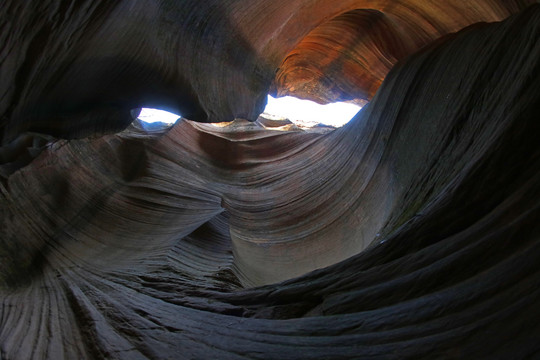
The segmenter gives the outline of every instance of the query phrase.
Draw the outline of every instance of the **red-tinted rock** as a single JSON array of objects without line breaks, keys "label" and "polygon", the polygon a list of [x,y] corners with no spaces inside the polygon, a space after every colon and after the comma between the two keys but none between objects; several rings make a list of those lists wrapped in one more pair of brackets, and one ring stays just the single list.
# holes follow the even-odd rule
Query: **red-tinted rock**
[{"label": "red-tinted rock", "polygon": [[[536,5],[501,23],[477,24],[431,44],[395,65],[369,104],[347,126],[328,133],[272,130],[275,124],[238,118],[230,124],[205,124],[183,119],[170,128],[147,133],[135,124],[119,134],[99,135],[123,127],[131,110],[147,100],[181,99],[205,116],[196,120],[230,120],[242,112],[258,114],[257,99],[264,98],[270,79],[253,70],[274,63],[317,25],[314,14],[331,9],[327,20],[334,22],[351,15],[350,2],[319,2],[320,8],[296,1],[287,3],[251,2],[212,7],[218,3],[161,2],[159,6],[140,2],[108,4],[95,2],[25,4],[7,3],[6,14],[21,13],[20,23],[6,22],[5,54],[42,50],[43,57],[23,57],[2,62],[2,75],[11,67],[19,70],[2,79],[3,138],[0,203],[0,359],[114,358],[259,359],[535,358],[540,352],[540,267],[540,159],[538,111],[540,100],[540,7]],[[469,6],[470,13],[411,2],[409,12],[400,12],[412,27],[419,13],[436,29],[442,18],[455,26],[523,9],[526,3],[479,2]],[[72,33],[72,41],[55,43],[42,26],[60,24],[48,30],[59,38]],[[267,40],[249,47],[239,33]],[[388,44],[393,35],[383,31],[384,43],[400,58],[400,49]],[[79,136],[94,134],[79,140],[54,139],[51,135]],[[180,41],[184,51],[159,52]],[[441,35],[427,30],[426,42]],[[43,36],[56,47],[43,47]],[[352,12],[363,19],[372,12]],[[381,13],[392,13],[387,3]],[[404,1],[395,6],[404,11]]]}]

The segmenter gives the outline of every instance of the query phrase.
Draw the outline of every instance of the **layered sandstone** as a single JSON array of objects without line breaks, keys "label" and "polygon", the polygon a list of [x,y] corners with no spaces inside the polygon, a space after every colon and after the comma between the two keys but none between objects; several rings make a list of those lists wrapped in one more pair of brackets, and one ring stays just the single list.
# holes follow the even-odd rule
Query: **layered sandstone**
[{"label": "layered sandstone", "polygon": [[[3,22],[1,127],[0,202],[0,357],[8,359],[48,358],[325,359],[533,358],[539,354],[540,316],[540,159],[538,109],[540,95],[540,6],[527,2],[477,1],[472,4],[410,1],[297,1],[285,2],[148,2],[144,1],[7,3]],[[274,129],[276,124],[257,118],[269,89],[292,93],[323,102],[336,99],[369,102],[347,126],[330,132]],[[138,107],[150,105],[179,110],[185,117],[169,129],[148,132],[131,123]]]}]

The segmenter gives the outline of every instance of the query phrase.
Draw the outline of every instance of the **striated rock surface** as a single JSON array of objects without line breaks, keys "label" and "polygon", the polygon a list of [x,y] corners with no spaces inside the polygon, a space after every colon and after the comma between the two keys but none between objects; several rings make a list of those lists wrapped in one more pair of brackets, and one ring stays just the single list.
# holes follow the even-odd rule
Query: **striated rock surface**
[{"label": "striated rock surface", "polygon": [[131,110],[140,107],[155,107],[171,110],[195,121],[221,122],[241,118],[255,121],[262,111],[269,87],[281,95],[289,94],[322,102],[351,99],[361,103],[372,97],[386,74],[396,61],[443,35],[477,22],[501,20],[535,2],[531,0],[477,0],[473,2],[454,0],[441,3],[417,0],[383,1],[350,0],[337,2],[332,0],[292,0],[285,1],[243,0],[225,4],[217,0],[169,1],[130,0],[116,1],[94,0],[72,1],[46,0],[35,3],[10,0],[3,4],[1,29],[0,68],[0,140],[3,146],[14,140],[23,132],[46,133],[65,138],[77,138],[123,130],[133,119]]},{"label": "striated rock surface", "polygon": [[[540,96],[540,5],[525,8],[529,2],[448,2],[446,7],[429,2],[328,1],[250,2],[153,2],[45,1],[41,3],[7,2],[2,20],[1,78],[0,251],[0,359],[447,359],[536,358],[540,353],[540,157],[538,112]],[[322,102],[335,99],[371,100],[348,125],[330,132],[300,129],[262,119],[256,120],[278,63],[282,63],[274,84],[290,89],[314,68],[330,80],[311,79],[298,93]],[[180,110],[184,118],[169,129],[146,131],[131,120],[143,104]],[[295,61],[320,48],[328,47],[327,57],[314,57],[308,68]],[[439,37],[475,22],[498,20],[520,11],[503,22],[474,24],[457,33]],[[367,32],[354,28],[343,36],[336,35],[356,23]],[[346,88],[339,84],[344,75],[352,74]],[[363,38],[353,47],[347,41]],[[384,57],[372,55],[386,48]]]},{"label": "striated rock surface", "polygon": [[324,103],[340,101],[352,101],[362,104],[371,99],[389,71],[395,63],[442,36],[460,29],[470,24],[483,21],[487,22],[500,20],[535,1],[473,1],[466,2],[453,0],[442,2],[415,0],[395,1],[340,1],[338,6],[324,1],[316,1],[310,16],[318,20],[314,27],[286,56],[279,67],[271,91],[280,96],[291,95]]}]

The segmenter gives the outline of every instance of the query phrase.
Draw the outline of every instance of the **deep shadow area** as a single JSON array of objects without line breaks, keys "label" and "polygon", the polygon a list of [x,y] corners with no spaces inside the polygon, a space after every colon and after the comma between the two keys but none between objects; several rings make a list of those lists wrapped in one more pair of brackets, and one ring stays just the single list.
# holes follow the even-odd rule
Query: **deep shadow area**
[{"label": "deep shadow area", "polygon": [[[540,355],[540,158],[538,110],[540,103],[540,4],[528,7],[529,1],[426,2],[413,0],[372,2],[373,9],[362,9],[363,2],[238,0],[233,2],[120,1],[110,8],[90,0],[72,6],[65,2],[38,5],[9,1],[6,13],[20,15],[19,25],[8,23],[2,49],[0,89],[7,94],[0,103],[3,138],[0,193],[0,359],[531,359]],[[278,132],[273,122],[253,121],[268,86],[267,69],[275,69],[277,57],[301,45],[316,26],[327,23],[326,14],[343,25],[368,24],[370,31],[352,37],[354,49],[346,49],[338,25],[317,35],[344,57],[319,57],[332,70],[368,79],[370,74],[345,69],[348,60],[381,70],[389,55],[397,60],[380,85],[368,80],[365,85],[377,89],[368,105],[346,126],[327,132],[292,127]],[[204,112],[206,119],[181,119],[168,129],[147,131],[128,121],[149,100],[167,106]],[[35,28],[57,34],[58,48],[46,50],[35,64],[21,60],[26,45],[36,46]],[[403,36],[422,49],[407,55],[393,43]],[[22,67],[26,85],[11,94],[12,72]],[[65,133],[71,140],[57,140],[28,130]],[[95,29],[81,40],[76,35],[83,29]],[[100,21],[89,27],[84,24],[100,16]],[[357,59],[365,48],[366,59]]]}]

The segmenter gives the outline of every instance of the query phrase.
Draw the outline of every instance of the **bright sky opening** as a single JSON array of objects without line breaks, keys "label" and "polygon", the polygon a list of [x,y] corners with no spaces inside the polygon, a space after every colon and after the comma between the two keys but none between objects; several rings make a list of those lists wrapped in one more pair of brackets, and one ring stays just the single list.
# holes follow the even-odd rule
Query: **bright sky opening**
[{"label": "bright sky opening", "polygon": [[[268,96],[268,102],[263,114],[267,117],[275,119],[288,119],[294,122],[297,121],[301,122],[305,125],[314,125],[318,123],[326,124],[336,127],[341,127],[351,120],[362,107],[349,103],[339,102],[323,105],[307,100],[303,100],[290,96],[275,98]],[[147,123],[162,122],[168,124],[173,124],[182,116],[162,110],[147,108],[143,108],[138,118]]]},{"label": "bright sky opening", "polygon": [[314,124],[321,123],[337,127],[343,126],[353,118],[362,107],[351,103],[339,102],[323,105],[307,100],[303,100],[289,96],[277,98],[268,95],[268,102],[263,114],[272,116],[275,118],[286,118],[294,122],[295,120]]},{"label": "bright sky opening", "polygon": [[162,122],[168,124],[173,124],[182,116],[162,110],[147,108],[142,108],[140,115],[139,114],[138,119],[147,123]]}]

